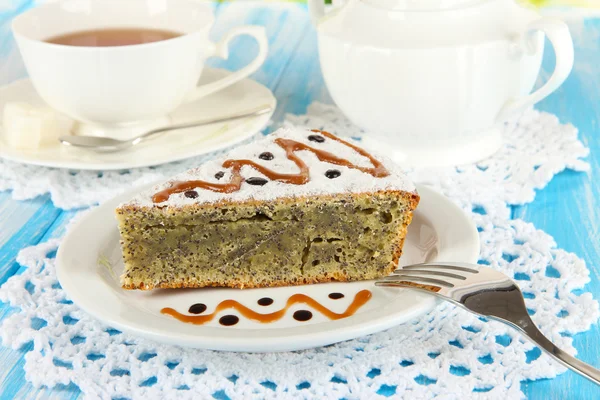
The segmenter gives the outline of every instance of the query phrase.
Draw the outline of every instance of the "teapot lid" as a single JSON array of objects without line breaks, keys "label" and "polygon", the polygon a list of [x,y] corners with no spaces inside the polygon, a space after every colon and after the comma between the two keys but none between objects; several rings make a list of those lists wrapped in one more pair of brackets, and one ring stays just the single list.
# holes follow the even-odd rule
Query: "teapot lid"
[{"label": "teapot lid", "polygon": [[[462,45],[508,39],[519,35],[531,21],[539,18],[537,13],[518,6],[514,0],[346,0],[344,5],[331,11],[322,17],[316,13],[317,27],[320,36],[333,38],[343,43],[387,49],[394,48],[403,48],[420,49]],[[322,4],[322,0],[309,0],[313,3]]]},{"label": "teapot lid", "polygon": [[469,7],[487,1],[485,0],[360,0],[363,2],[372,6],[384,9],[401,11],[399,10],[408,11],[424,11],[447,10]]}]

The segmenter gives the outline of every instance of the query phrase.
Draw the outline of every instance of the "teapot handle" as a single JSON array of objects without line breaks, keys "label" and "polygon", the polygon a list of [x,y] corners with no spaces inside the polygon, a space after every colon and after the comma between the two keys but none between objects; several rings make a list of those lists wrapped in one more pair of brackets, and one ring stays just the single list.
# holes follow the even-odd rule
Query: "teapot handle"
[{"label": "teapot handle", "polygon": [[546,34],[554,49],[556,60],[555,68],[553,73],[546,83],[540,88],[534,92],[521,98],[511,99],[506,102],[500,111],[497,117],[497,121],[502,121],[511,115],[526,108],[540,101],[556,90],[566,79],[569,75],[573,66],[574,58],[573,42],[567,25],[562,21],[556,18],[545,17],[534,21],[528,25],[526,34],[530,35],[537,31],[541,31]]}]

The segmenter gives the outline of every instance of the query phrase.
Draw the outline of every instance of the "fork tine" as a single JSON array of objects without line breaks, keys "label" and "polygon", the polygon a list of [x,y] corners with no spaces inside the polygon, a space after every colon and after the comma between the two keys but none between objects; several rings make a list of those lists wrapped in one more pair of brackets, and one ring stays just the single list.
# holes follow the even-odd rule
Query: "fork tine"
[{"label": "fork tine", "polygon": [[416,264],[405,266],[394,271],[396,273],[400,272],[404,270],[417,270],[425,268],[437,269],[441,270],[445,269],[450,270],[459,271],[477,274],[479,271],[475,269],[466,267],[452,263],[436,264],[438,263],[424,263],[422,264]]},{"label": "fork tine", "polygon": [[425,270],[407,269],[405,270],[402,269],[394,271],[394,274],[414,275],[421,274],[425,274],[429,275],[440,276],[461,280],[466,280],[467,278],[465,276],[447,272],[430,270]]},{"label": "fork tine", "polygon": [[403,275],[399,274],[400,275],[394,275],[385,277],[382,281],[375,282],[376,284],[380,283],[384,284],[385,282],[394,283],[398,283],[404,281],[411,283],[416,283],[423,282],[435,285],[442,287],[453,288],[455,285],[449,282],[443,280],[425,277],[421,276]]},{"label": "fork tine", "polygon": [[453,288],[443,288],[443,287],[430,284],[414,282],[405,280],[401,280],[397,281],[379,281],[375,282],[375,286],[388,287],[401,287],[415,289],[429,292],[434,293],[438,293],[444,289],[450,290]]}]

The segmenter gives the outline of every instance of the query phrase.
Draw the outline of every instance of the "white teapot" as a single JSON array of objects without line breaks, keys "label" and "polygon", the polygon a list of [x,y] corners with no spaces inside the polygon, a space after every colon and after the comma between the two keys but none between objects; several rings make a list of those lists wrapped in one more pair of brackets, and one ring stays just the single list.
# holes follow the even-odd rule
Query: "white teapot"
[{"label": "white teapot", "polygon": [[[349,0],[341,7],[325,13],[323,0],[308,0],[311,17],[317,29],[320,61],[324,79],[334,101],[351,121],[368,132],[367,138],[383,145],[397,161],[416,166],[452,165],[477,161],[494,153],[502,144],[499,126],[506,118],[540,101],[559,87],[568,76],[573,64],[573,44],[568,28],[562,21],[552,18],[541,17],[535,12],[519,6],[512,0]],[[540,71],[545,33],[557,53],[555,71],[543,86],[530,94]]]}]

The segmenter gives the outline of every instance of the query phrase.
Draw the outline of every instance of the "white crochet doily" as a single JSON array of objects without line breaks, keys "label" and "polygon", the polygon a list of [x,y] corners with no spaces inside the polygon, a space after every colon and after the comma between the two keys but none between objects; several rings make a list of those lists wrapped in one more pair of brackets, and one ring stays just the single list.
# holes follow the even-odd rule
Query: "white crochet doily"
[{"label": "white crochet doily", "polygon": [[[200,399],[253,398],[301,399],[305,398],[360,399],[387,397],[463,399],[468,398],[502,399],[523,397],[520,381],[551,377],[565,370],[511,329],[497,322],[486,322],[448,304],[443,304],[425,316],[387,331],[326,347],[297,352],[262,354],[244,354],[194,350],[158,344],[120,332],[95,320],[69,301],[56,280],[54,254],[61,240],[52,241],[22,250],[17,261],[27,268],[22,275],[11,277],[0,289],[0,300],[14,306],[17,311],[5,319],[0,327],[3,345],[16,349],[33,340],[34,348],[25,355],[26,378],[36,385],[76,384],[88,398]],[[587,330],[600,315],[597,301],[581,289],[589,280],[586,264],[574,255],[559,249],[551,237],[522,220],[510,220],[510,205],[532,201],[535,189],[541,188],[558,172],[566,168],[582,171],[589,167],[581,160],[589,151],[578,141],[575,127],[560,124],[554,116],[531,110],[505,125],[506,145],[497,155],[479,164],[460,167],[410,171],[411,178],[427,183],[448,196],[473,217],[480,231],[482,264],[490,265],[514,277],[525,293],[527,305],[537,325],[558,346],[574,354],[571,335]],[[23,198],[50,191],[58,206],[71,207],[91,204],[129,186],[134,180],[155,178],[190,165],[196,160],[180,164],[99,177],[88,174],[82,179],[57,171],[36,168],[35,173],[54,176],[52,183],[34,188],[22,178],[34,168],[3,162],[4,185]],[[362,135],[334,107],[314,103],[306,116],[288,116],[286,123],[326,129],[339,134]],[[76,192],[62,186],[83,184]],[[100,191],[94,188],[96,183],[105,188]]]}]

